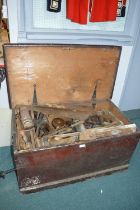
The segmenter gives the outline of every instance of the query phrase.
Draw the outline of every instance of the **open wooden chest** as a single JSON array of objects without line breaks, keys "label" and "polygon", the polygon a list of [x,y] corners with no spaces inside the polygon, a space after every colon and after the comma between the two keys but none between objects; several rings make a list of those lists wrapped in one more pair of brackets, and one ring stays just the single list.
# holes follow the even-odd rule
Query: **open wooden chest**
[{"label": "open wooden chest", "polygon": [[4,46],[6,69],[7,67],[7,80],[9,92],[9,98],[12,111],[12,139],[13,155],[20,191],[24,193],[33,192],[46,188],[50,188],[110,173],[123,170],[128,168],[130,158],[137,144],[140,133],[137,129],[135,124],[129,122],[129,121],[110,100],[112,94],[118,66],[121,51],[121,47],[107,46],[92,46],[70,45],[52,45],[10,44]]}]

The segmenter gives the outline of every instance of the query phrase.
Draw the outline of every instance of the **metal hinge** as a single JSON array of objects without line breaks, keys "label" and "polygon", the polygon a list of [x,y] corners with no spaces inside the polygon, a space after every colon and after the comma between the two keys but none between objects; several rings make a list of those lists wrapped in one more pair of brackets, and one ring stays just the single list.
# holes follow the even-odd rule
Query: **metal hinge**
[{"label": "metal hinge", "polygon": [[36,87],[36,83],[34,83],[34,89],[33,96],[32,105],[34,106],[38,104],[37,98]]},{"label": "metal hinge", "polygon": [[102,81],[99,79],[97,80],[96,80],[94,85],[94,89],[91,100],[93,108],[96,108],[97,98],[97,89],[99,85],[99,83]]}]

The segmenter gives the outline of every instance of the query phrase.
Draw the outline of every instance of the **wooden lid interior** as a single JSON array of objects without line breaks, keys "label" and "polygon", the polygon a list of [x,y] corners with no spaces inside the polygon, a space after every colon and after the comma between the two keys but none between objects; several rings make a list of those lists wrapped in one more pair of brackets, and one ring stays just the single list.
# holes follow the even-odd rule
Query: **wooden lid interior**
[{"label": "wooden lid interior", "polygon": [[90,101],[96,84],[97,84],[96,95],[97,100],[101,100],[111,98],[117,71],[121,48],[119,47],[97,46],[68,45],[23,45],[9,45],[4,46],[6,66],[7,68],[8,83],[10,96],[11,106],[14,107],[17,105],[31,105],[33,100],[34,84],[36,84],[37,99],[40,106],[49,103],[83,102]]}]

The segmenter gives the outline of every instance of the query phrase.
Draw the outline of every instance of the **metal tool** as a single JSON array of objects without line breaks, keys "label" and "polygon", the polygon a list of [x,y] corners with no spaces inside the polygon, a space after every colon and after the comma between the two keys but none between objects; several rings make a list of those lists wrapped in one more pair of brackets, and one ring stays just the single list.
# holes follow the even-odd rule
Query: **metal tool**
[{"label": "metal tool", "polygon": [[62,118],[55,118],[52,120],[52,124],[55,129],[59,129],[65,126],[66,123],[65,122]]}]

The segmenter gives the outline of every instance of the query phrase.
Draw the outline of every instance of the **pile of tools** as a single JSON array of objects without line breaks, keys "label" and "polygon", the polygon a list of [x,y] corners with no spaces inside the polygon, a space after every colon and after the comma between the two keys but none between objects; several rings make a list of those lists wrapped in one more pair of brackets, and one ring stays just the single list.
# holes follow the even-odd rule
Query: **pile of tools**
[{"label": "pile of tools", "polygon": [[110,112],[106,111],[97,111],[93,113],[93,114],[86,117],[86,119],[81,120],[72,118],[60,117],[57,116],[44,114],[41,112],[30,110],[26,107],[20,107],[20,108],[16,110],[16,121],[17,133],[16,142],[17,150],[29,150],[31,149],[47,147],[73,143],[77,141],[80,141],[79,137],[79,133],[83,132],[88,129],[96,128],[101,127],[107,127],[121,124],[121,122],[116,119]]}]

